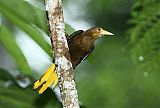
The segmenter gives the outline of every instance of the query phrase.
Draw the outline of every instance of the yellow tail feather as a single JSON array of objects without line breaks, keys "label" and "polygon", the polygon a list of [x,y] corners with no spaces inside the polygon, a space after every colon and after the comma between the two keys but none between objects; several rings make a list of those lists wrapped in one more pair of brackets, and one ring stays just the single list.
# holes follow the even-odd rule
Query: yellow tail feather
[{"label": "yellow tail feather", "polygon": [[53,84],[52,88],[53,88],[57,85],[58,81],[58,79],[57,75],[55,71],[55,64],[52,64],[51,67],[50,66],[47,70],[40,79],[41,80],[36,81],[34,84],[33,89],[38,89],[38,93],[41,94],[52,84]]}]

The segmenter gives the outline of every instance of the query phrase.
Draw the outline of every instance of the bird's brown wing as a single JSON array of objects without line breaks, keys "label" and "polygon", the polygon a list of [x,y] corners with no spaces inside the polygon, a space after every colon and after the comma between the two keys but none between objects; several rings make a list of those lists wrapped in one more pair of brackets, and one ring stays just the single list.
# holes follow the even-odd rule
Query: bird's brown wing
[{"label": "bird's brown wing", "polygon": [[75,69],[78,65],[79,64],[83,61],[87,59],[89,55],[93,52],[94,48],[94,45],[90,50],[82,55],[79,61],[80,62],[78,62],[75,64],[73,64],[73,69]]},{"label": "bird's brown wing", "polygon": [[94,49],[94,45],[88,52],[84,54],[81,61],[83,61],[87,59],[89,55],[93,52]]},{"label": "bird's brown wing", "polygon": [[79,31],[76,31],[69,36],[67,38],[68,43],[70,43],[73,37],[78,36],[85,31],[81,30],[77,30]]}]

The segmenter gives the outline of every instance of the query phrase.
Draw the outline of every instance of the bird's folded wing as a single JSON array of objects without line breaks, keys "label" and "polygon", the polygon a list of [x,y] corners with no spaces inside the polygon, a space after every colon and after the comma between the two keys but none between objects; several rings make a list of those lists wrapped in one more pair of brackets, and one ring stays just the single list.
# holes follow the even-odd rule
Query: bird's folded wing
[{"label": "bird's folded wing", "polygon": [[84,32],[83,30],[80,30],[76,31],[67,37],[67,40],[68,44],[71,42],[72,38],[75,38],[73,37],[78,36]]}]

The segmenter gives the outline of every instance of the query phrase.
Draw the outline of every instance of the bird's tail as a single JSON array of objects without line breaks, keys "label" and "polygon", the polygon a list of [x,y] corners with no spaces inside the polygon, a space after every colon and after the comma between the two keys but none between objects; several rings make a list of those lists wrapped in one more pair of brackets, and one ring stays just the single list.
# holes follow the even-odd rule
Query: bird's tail
[{"label": "bird's tail", "polygon": [[33,89],[37,90],[39,94],[41,94],[52,84],[53,84],[52,87],[52,89],[55,88],[56,84],[57,86],[58,80],[57,73],[56,72],[56,68],[55,64],[52,64],[41,77],[39,80],[34,83]]}]

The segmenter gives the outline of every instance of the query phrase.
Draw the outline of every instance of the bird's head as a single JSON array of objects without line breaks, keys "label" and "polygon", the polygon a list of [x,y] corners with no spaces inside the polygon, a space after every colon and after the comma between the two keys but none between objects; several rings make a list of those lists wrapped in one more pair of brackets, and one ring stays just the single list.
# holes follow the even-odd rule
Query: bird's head
[{"label": "bird's head", "polygon": [[113,34],[112,33],[105,30],[100,27],[93,27],[91,28],[86,31],[88,35],[95,39],[97,39],[97,38],[102,36],[105,35],[115,35]]}]

